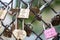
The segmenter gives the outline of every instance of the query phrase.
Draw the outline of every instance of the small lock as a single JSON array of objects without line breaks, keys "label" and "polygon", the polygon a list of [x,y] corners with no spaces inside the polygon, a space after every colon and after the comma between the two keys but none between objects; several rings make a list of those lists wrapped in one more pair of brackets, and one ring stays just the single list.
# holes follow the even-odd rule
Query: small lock
[{"label": "small lock", "polygon": [[1,9],[0,12],[0,19],[4,19],[6,15],[7,11],[8,10],[5,10]]},{"label": "small lock", "polygon": [[29,14],[30,10],[29,8],[30,6],[28,2],[28,7],[26,9],[22,8],[22,4],[20,7],[20,12],[18,16],[18,18],[29,18]]},{"label": "small lock", "polygon": [[32,31],[30,30],[34,28],[30,25],[32,24],[28,24],[24,25],[24,30],[26,31],[28,38],[30,36],[32,32]]},{"label": "small lock", "polygon": [[5,32],[2,34],[6,37],[9,37],[9,39],[12,35],[12,31],[7,28],[3,31]]},{"label": "small lock", "polygon": [[13,35],[17,38],[16,39],[20,40],[19,39],[23,40],[26,36],[26,32],[24,30],[16,29],[13,31]]},{"label": "small lock", "polygon": [[56,30],[55,29],[52,25],[51,23],[51,28],[47,29],[46,30],[44,25],[43,24],[44,31],[44,35],[46,39],[48,39],[56,36],[57,34]]},{"label": "small lock", "polygon": [[53,26],[56,26],[60,24],[60,14],[58,14],[52,18],[51,23]]}]

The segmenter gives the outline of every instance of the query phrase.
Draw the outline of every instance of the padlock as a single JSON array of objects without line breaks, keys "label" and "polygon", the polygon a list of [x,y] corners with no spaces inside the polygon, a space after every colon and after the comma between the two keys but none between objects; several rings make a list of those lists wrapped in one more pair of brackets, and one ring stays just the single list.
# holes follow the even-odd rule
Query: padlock
[{"label": "padlock", "polygon": [[20,12],[18,16],[18,18],[29,18],[29,14],[30,10],[29,7],[30,7],[28,3],[28,7],[25,9],[20,7]]},{"label": "padlock", "polygon": [[[12,21],[12,18],[11,15],[7,14],[5,19],[2,21],[5,27],[5,29],[3,34],[5,37],[8,37],[11,38],[12,34],[11,26],[9,26]],[[8,22],[8,23],[7,22]],[[9,27],[8,26],[9,26]]]},{"label": "padlock", "polygon": [[54,26],[56,26],[60,24],[60,14],[55,15],[52,19],[51,22],[51,24]]},{"label": "padlock", "polygon": [[24,30],[16,29],[13,31],[13,35],[17,38],[16,39],[20,40],[19,39],[23,40],[26,36],[26,32]]},{"label": "padlock", "polygon": [[12,31],[7,28],[6,27],[3,33],[4,36],[7,37],[11,38],[12,36]]},{"label": "padlock", "polygon": [[57,34],[56,30],[55,29],[50,22],[50,27],[52,28],[49,28],[45,29],[45,25],[43,23],[44,33],[46,39],[47,39],[55,37]]},{"label": "padlock", "polygon": [[32,33],[31,29],[32,29],[34,28],[30,25],[32,24],[28,24],[24,25],[24,30],[25,30],[27,34],[27,38],[28,36],[29,38]]},{"label": "padlock", "polygon": [[20,13],[18,17],[19,18],[29,18],[29,11],[31,10],[27,9],[22,9],[21,8]]},{"label": "padlock", "polygon": [[0,19],[4,19],[6,15],[7,11],[8,10],[5,10],[1,9],[0,12]]}]

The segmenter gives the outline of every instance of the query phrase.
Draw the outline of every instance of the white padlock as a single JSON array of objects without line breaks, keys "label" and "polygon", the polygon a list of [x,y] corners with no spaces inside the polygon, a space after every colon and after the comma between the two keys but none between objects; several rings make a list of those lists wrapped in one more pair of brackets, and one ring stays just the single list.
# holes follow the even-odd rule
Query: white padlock
[{"label": "white padlock", "polygon": [[18,18],[29,18],[29,14],[30,10],[29,7],[30,7],[28,3],[28,7],[25,9],[20,7],[21,9],[20,10],[20,14],[19,12]]},{"label": "white padlock", "polygon": [[0,12],[0,19],[4,19],[5,15],[6,17],[7,10],[5,10],[1,9]]},{"label": "white padlock", "polygon": [[20,13],[18,17],[19,18],[29,18],[29,11],[31,10],[27,9],[22,9],[21,8]]},{"label": "white padlock", "polygon": [[13,31],[14,36],[18,39],[19,39],[23,40],[26,36],[26,32],[24,30],[16,29]]}]

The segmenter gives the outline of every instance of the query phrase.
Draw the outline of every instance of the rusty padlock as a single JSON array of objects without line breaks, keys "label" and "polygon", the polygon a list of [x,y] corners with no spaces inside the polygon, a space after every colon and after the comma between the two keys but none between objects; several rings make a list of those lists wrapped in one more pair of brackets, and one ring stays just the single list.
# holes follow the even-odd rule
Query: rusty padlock
[{"label": "rusty padlock", "polygon": [[32,32],[32,31],[30,30],[34,28],[30,25],[32,24],[28,24],[24,25],[24,30],[26,31],[28,38],[30,36]]},{"label": "rusty padlock", "polygon": [[60,24],[60,14],[58,14],[52,18],[51,22],[53,26],[56,26]]}]

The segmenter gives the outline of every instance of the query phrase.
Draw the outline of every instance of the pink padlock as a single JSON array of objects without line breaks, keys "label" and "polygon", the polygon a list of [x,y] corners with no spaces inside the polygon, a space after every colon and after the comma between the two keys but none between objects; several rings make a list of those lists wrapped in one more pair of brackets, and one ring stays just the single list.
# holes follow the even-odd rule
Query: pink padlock
[{"label": "pink padlock", "polygon": [[52,25],[51,23],[51,28],[49,28],[45,29],[45,27],[43,23],[44,33],[46,40],[53,37],[57,35],[57,33],[55,29]]}]

